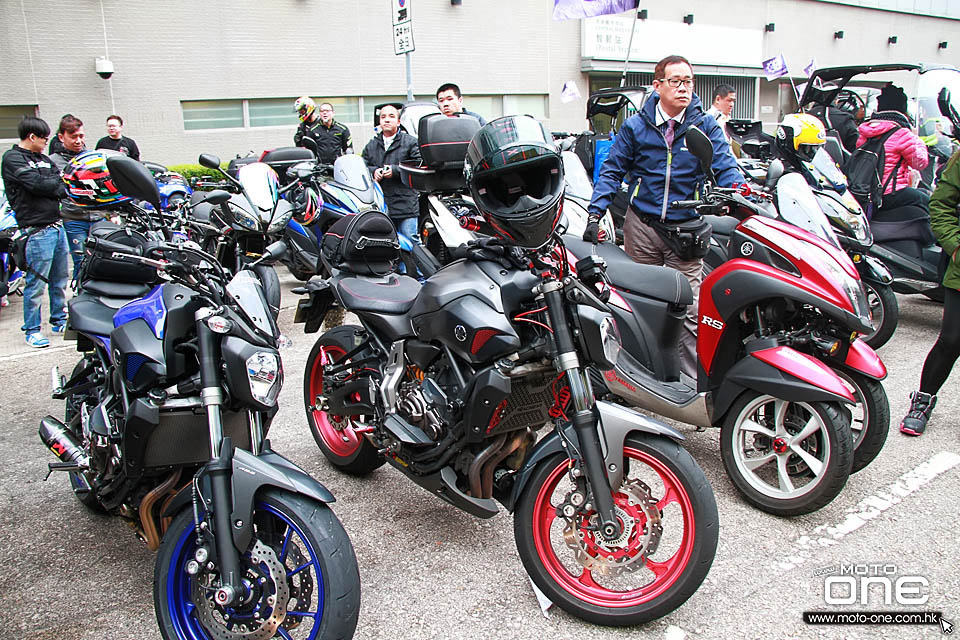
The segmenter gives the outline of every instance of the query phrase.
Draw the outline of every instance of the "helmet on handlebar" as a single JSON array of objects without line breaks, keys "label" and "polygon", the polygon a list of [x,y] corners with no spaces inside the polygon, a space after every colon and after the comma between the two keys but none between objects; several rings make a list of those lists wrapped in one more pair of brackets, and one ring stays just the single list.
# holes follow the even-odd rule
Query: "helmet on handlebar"
[{"label": "helmet on handlebar", "polygon": [[819,119],[809,114],[800,113],[786,115],[778,126],[776,136],[776,144],[780,151],[789,159],[797,158],[807,162],[811,161],[819,148],[825,145],[826,135],[823,125]]},{"label": "helmet on handlebar", "polygon": [[71,159],[64,169],[62,181],[66,184],[68,195],[75,204],[80,207],[99,208],[108,208],[129,201],[129,197],[123,195],[114,184],[107,166],[107,158],[119,152],[104,150],[84,151]]},{"label": "helmet on handlebar", "polygon": [[304,122],[308,121],[311,116],[315,111],[316,107],[315,101],[311,98],[307,96],[302,96],[295,101],[294,105],[294,109],[297,114],[300,121]]},{"label": "helmet on handlebar", "polygon": [[529,116],[505,116],[492,121],[479,130],[468,145],[464,170],[466,181],[478,209],[497,236],[520,247],[535,249],[545,244],[550,238],[560,217],[564,187],[564,171],[561,157],[552,141],[552,137],[537,120]]},{"label": "helmet on handlebar", "polygon": [[306,186],[301,192],[296,195],[294,204],[295,208],[294,217],[297,221],[306,226],[312,224],[318,218],[323,207],[323,203],[319,193],[313,186]]}]

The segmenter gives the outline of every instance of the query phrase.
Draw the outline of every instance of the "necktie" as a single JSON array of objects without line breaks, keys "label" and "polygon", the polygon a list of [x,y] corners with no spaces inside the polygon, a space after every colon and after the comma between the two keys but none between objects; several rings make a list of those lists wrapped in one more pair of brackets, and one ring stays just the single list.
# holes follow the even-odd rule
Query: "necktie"
[{"label": "necktie", "polygon": [[672,149],[673,141],[674,143],[676,121],[672,119],[667,121],[667,127],[664,133],[664,135],[668,149]]}]

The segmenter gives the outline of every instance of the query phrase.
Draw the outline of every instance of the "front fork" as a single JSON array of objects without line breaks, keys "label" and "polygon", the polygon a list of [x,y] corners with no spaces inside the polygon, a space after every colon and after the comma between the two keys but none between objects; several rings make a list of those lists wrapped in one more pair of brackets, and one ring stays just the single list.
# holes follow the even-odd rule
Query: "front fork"
[{"label": "front fork", "polygon": [[200,308],[195,315],[198,339],[201,386],[201,395],[207,416],[211,461],[205,466],[210,479],[213,504],[214,536],[220,568],[221,584],[215,594],[215,601],[221,606],[228,606],[241,599],[243,590],[242,586],[239,554],[233,542],[231,520],[232,505],[231,492],[233,449],[229,439],[223,436],[221,409],[224,402],[219,370],[220,356],[217,335],[205,324],[205,319],[214,313],[211,308]]},{"label": "front fork", "polygon": [[584,379],[574,342],[563,298],[563,284],[558,281],[546,281],[539,288],[544,297],[556,347],[556,365],[558,370],[566,375],[575,409],[572,421],[579,443],[588,482],[593,494],[595,508],[600,520],[600,533],[605,540],[613,540],[620,536],[622,528],[615,514],[611,488],[605,466],[599,431],[597,414],[595,410],[595,400]]}]

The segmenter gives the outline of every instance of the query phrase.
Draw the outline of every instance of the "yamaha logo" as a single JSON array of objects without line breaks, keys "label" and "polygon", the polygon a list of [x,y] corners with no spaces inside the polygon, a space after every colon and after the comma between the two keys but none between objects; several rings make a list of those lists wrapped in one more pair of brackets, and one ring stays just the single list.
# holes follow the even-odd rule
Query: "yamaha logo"
[{"label": "yamaha logo", "polygon": [[467,337],[467,333],[465,327],[462,325],[457,325],[454,330],[454,334],[457,340],[461,342],[465,342]]},{"label": "yamaha logo", "polygon": [[749,256],[753,254],[754,248],[753,244],[750,242],[743,242],[740,248],[742,256]]}]

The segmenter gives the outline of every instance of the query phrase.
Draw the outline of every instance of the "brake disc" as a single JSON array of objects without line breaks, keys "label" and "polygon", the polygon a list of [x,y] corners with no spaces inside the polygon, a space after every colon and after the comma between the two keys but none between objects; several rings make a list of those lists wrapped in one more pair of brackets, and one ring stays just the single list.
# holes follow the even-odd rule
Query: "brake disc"
[{"label": "brake disc", "polygon": [[[298,627],[303,620],[302,616],[289,615],[292,613],[305,612],[310,608],[314,585],[311,571],[302,571],[288,578],[288,583],[290,591],[289,599],[287,603],[287,614],[280,626],[289,631]],[[302,566],[306,559],[297,546],[293,545],[288,549],[287,557],[294,568]]]},{"label": "brake disc", "polygon": [[216,605],[212,598],[213,589],[209,586],[202,585],[198,579],[192,580],[192,598],[197,608],[198,618],[214,640],[266,640],[273,637],[286,616],[290,592],[285,569],[272,548],[257,540],[247,558],[250,564],[244,577],[245,586],[249,589],[249,598],[238,605],[225,608]]},{"label": "brake disc", "polygon": [[585,518],[581,515],[569,518],[563,532],[566,545],[574,551],[577,562],[589,571],[608,576],[615,576],[636,571],[644,566],[646,558],[656,552],[663,531],[660,511],[649,487],[641,480],[625,480],[615,498],[614,513],[623,526],[622,534],[616,540],[605,540],[598,535],[598,518],[596,512]]}]

